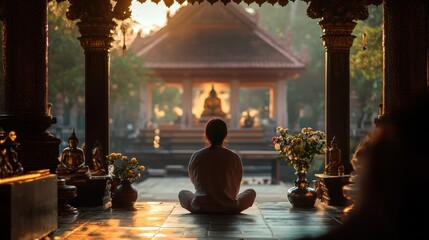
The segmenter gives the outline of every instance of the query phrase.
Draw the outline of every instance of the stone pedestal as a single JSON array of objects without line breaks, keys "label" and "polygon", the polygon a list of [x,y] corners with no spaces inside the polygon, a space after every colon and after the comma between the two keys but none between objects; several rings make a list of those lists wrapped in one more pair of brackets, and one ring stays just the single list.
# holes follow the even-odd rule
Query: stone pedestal
[{"label": "stone pedestal", "polygon": [[72,206],[79,207],[87,207],[102,206],[110,201],[110,193],[111,177],[106,175],[107,176],[92,176],[88,178],[74,178],[66,179],[66,184],[75,186],[77,189],[77,196],[69,201]]},{"label": "stone pedestal", "polygon": [[48,235],[57,229],[58,214],[57,211],[57,175],[51,174],[46,170],[10,178],[0,179],[0,225],[1,239],[40,239]]},{"label": "stone pedestal", "polygon": [[74,186],[65,184],[65,179],[58,179],[58,216],[78,214],[78,210],[70,205],[69,201],[77,196],[77,188]]},{"label": "stone pedestal", "polygon": [[350,204],[347,198],[344,197],[343,190],[343,186],[349,184],[350,175],[337,176],[333,176],[322,174],[315,174],[318,180],[318,185],[317,187],[319,191],[322,191],[321,201],[329,205],[334,206],[346,206]]}]

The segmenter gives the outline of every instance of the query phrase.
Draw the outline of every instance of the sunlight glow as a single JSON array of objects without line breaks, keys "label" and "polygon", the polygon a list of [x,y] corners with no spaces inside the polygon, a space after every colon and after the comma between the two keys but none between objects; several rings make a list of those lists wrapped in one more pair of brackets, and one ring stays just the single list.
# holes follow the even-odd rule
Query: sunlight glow
[{"label": "sunlight glow", "polygon": [[132,0],[131,11],[132,11],[131,18],[140,24],[133,27],[136,32],[142,29],[142,34],[145,35],[149,34],[152,31],[162,28],[166,24],[167,20],[167,14],[170,9],[170,14],[174,14],[180,7],[186,5],[186,2],[181,5],[176,2],[168,8],[162,1],[157,4],[153,2],[148,1],[141,3],[136,0]]},{"label": "sunlight glow", "polygon": [[230,104],[229,106],[230,100],[229,101],[230,93],[230,88],[229,84],[225,83],[215,82],[210,82],[208,83],[194,84],[194,89],[197,89],[196,94],[193,98],[193,104],[192,113],[197,117],[195,118],[200,118],[202,113],[204,109],[204,102],[207,97],[209,97],[210,91],[213,84],[218,96],[221,100],[222,108],[223,112],[227,113],[227,115],[230,111]]}]

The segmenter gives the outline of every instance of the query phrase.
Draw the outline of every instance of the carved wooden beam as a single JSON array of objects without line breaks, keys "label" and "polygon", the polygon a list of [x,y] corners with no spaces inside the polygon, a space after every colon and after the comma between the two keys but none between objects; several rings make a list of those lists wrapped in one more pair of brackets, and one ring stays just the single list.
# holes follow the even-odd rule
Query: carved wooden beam
[{"label": "carved wooden beam", "polygon": [[[217,2],[221,2],[225,5],[232,2],[239,4],[243,2],[249,4],[256,3],[260,6],[265,3],[268,3],[273,5],[277,3],[281,6],[286,6],[290,2],[294,2],[297,0],[187,0],[188,3],[192,4],[205,2],[206,1],[212,4]],[[384,0],[349,0],[345,1],[337,0],[339,1],[321,0],[300,0],[307,3],[311,3],[316,6],[321,6],[332,5],[337,4],[340,8],[345,5],[342,3],[348,2],[352,2],[358,5],[360,4],[364,5],[368,5],[373,4],[377,5],[381,4]],[[168,8],[176,2],[179,4],[183,4],[186,0],[163,0],[163,1]],[[151,0],[153,2],[157,4],[162,0]],[[137,0],[141,3],[143,3],[149,0]],[[322,18],[320,17],[313,17],[316,18]]]}]

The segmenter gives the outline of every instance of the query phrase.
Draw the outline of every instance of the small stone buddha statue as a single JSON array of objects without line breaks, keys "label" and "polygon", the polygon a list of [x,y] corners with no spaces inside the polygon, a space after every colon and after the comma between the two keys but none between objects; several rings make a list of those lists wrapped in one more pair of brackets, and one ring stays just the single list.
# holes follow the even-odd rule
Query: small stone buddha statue
[{"label": "small stone buddha statue", "polygon": [[331,141],[331,146],[328,151],[328,163],[325,167],[325,174],[333,176],[343,175],[344,173],[344,166],[341,159],[341,151],[338,147],[338,141],[334,136]]},{"label": "small stone buddha statue", "polygon": [[[0,178],[2,178],[20,175],[24,173],[24,170],[21,164],[18,160],[18,155],[16,149],[20,144],[15,141],[16,137],[16,133],[11,130],[6,138],[0,140]],[[4,133],[0,133],[1,139],[3,134]]]},{"label": "small stone buddha statue", "polygon": [[103,155],[102,150],[102,146],[100,142],[95,140],[94,147],[92,150],[92,154],[93,170],[91,171],[91,175],[96,176],[101,176],[106,175],[106,172],[104,168],[102,156]]},{"label": "small stone buddha statue", "polygon": [[247,114],[244,120],[244,124],[243,127],[246,128],[252,128],[254,124],[254,117],[250,115],[250,111],[248,109]]},{"label": "small stone buddha statue", "polygon": [[68,177],[90,177],[89,167],[85,163],[85,155],[83,149],[78,147],[78,139],[76,136],[75,130],[74,128],[71,135],[68,139],[68,146],[62,152],[60,158],[60,163],[57,168],[57,172],[59,176]]},{"label": "small stone buddha statue", "polygon": [[216,90],[215,92],[214,87],[212,84],[212,88],[210,92],[209,97],[206,98],[204,102],[204,109],[201,115],[201,118],[208,117],[225,117],[226,113],[222,111],[221,100],[217,95]]}]

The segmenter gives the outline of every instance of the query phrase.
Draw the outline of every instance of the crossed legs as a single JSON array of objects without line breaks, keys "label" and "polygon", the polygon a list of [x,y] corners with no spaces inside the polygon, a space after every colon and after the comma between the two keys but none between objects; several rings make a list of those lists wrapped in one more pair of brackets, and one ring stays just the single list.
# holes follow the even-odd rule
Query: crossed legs
[{"label": "crossed legs", "polygon": [[[237,213],[240,213],[245,210],[252,206],[254,202],[256,197],[256,193],[254,189],[249,188],[237,195],[237,200],[238,204],[237,209]],[[179,201],[182,207],[193,213],[194,211],[191,206],[192,201],[195,196],[195,194],[190,191],[186,190],[181,190],[178,195]]]}]

